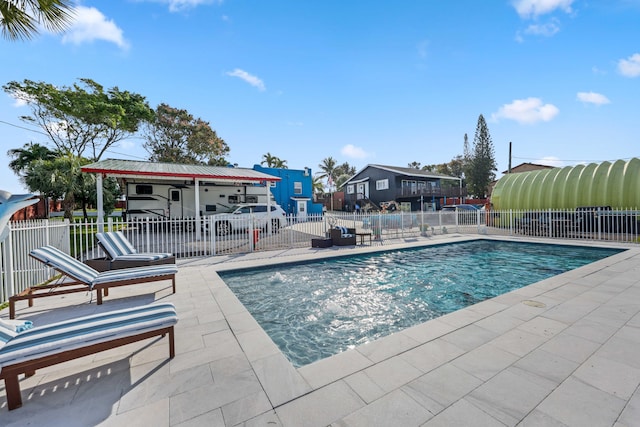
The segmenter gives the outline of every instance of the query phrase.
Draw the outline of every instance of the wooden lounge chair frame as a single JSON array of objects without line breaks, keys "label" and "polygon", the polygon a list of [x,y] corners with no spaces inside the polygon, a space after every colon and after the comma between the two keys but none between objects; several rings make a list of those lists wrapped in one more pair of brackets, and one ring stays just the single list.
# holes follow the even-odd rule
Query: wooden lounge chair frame
[{"label": "wooden lounge chair frame", "polygon": [[22,398],[18,376],[24,373],[26,378],[35,375],[36,370],[110,349],[157,336],[163,337],[168,334],[169,340],[169,359],[175,358],[174,327],[173,326],[136,335],[104,342],[73,350],[67,351],[54,355],[44,357],[23,363],[3,367],[0,373],[0,379],[4,380],[8,407],[9,411],[22,406]]},{"label": "wooden lounge chair frame", "polygon": [[[176,284],[175,273],[168,274],[117,280],[96,284],[91,287],[89,284],[77,277],[53,265],[45,263],[55,270],[68,277],[74,280],[60,283],[51,284],[29,287],[20,293],[9,297],[9,319],[15,319],[16,311],[15,307],[16,301],[24,300],[28,300],[28,306],[32,308],[34,299],[57,295],[61,295],[78,292],[96,291],[96,300],[98,305],[103,304],[103,296],[108,296],[108,288],[166,280],[172,279],[172,293],[176,294]],[[30,254],[34,258],[42,261]]]},{"label": "wooden lounge chair frame", "polygon": [[158,336],[163,337],[168,334],[169,346],[169,359],[175,358],[175,341],[174,326],[172,325],[127,336],[117,338],[53,354],[19,363],[3,366],[0,370],[0,379],[4,380],[8,409],[12,410],[22,406],[22,397],[18,375],[23,374],[27,377],[35,375],[36,370],[75,359],[139,341]]}]

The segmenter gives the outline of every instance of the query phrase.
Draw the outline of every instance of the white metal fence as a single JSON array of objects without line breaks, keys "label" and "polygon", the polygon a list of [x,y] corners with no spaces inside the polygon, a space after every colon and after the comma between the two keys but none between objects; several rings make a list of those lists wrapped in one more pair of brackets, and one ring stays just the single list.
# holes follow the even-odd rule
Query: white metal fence
[{"label": "white metal fence", "polygon": [[[312,239],[326,238],[329,229],[338,226],[351,228],[366,236],[370,233],[373,244],[382,244],[386,241],[452,233],[495,235],[521,235],[565,239],[604,240],[639,243],[640,234],[639,220],[640,212],[634,209],[583,208],[575,211],[545,210],[539,211],[457,211],[370,213],[329,213],[322,215],[308,215],[304,218],[289,216],[283,221],[256,222],[251,217],[226,219],[227,225],[223,228],[215,216],[205,217],[197,226],[194,219],[125,221],[111,217],[103,227],[106,231],[121,230],[140,252],[170,252],[181,258],[201,257],[279,249],[310,247]],[[55,273],[27,255],[32,249],[50,244],[83,261],[105,257],[94,238],[99,226],[94,221],[70,223],[66,220],[36,220],[10,223],[11,231],[9,238],[0,244],[0,302],[6,302],[9,296],[19,293],[28,287],[49,280]],[[370,239],[364,238],[365,245]]]}]

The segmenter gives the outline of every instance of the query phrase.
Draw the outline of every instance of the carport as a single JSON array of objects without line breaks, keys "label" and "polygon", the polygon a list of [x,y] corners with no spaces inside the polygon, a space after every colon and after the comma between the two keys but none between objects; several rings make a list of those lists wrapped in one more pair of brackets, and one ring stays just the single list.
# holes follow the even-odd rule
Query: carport
[{"label": "carport", "polygon": [[[165,181],[172,181],[181,180],[189,182],[195,189],[195,204],[194,209],[196,216],[196,223],[200,222],[199,203],[199,186],[201,182],[207,182],[243,185],[260,183],[264,185],[267,198],[267,205],[270,205],[270,183],[280,181],[280,178],[250,169],[245,168],[199,165],[148,162],[116,159],[107,159],[81,167],[81,172],[96,174],[97,207],[98,230],[102,232],[104,228],[103,178],[111,177],[125,181],[128,179],[143,178]],[[201,234],[200,227],[196,227],[196,238],[200,240]]]}]

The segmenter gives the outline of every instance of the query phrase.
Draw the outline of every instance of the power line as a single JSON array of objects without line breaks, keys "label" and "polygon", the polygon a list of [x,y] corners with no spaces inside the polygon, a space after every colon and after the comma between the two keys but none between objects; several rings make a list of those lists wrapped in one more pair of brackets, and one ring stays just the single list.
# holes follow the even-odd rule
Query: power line
[{"label": "power line", "polygon": [[32,129],[22,126],[17,125],[12,123],[1,120],[0,119],[0,123],[4,124],[17,128],[25,130],[32,132],[41,134],[47,136],[48,136],[46,133],[38,130]]},{"label": "power line", "polygon": [[[0,123],[24,130],[32,132],[41,134],[46,136],[50,136],[46,133],[35,129],[32,129],[2,120],[0,120]],[[138,156],[127,153],[122,153],[107,149],[105,152],[109,153],[142,160],[148,160],[144,157]],[[127,139],[144,139],[143,137],[137,136],[132,136]]]},{"label": "power line", "polygon": [[[631,156],[633,157],[624,158],[599,160],[579,159],[558,159],[554,158],[553,161],[564,162],[575,162],[579,163],[583,162],[590,163],[599,163],[607,161],[612,162],[619,160],[629,160],[635,157],[640,157],[640,156]],[[533,158],[512,156],[513,159],[526,160],[533,160],[537,161],[544,160],[539,157]]]}]

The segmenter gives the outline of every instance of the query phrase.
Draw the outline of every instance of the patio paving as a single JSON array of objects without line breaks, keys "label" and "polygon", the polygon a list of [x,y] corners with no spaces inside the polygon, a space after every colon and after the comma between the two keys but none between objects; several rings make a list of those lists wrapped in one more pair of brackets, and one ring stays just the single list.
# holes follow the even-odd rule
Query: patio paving
[{"label": "patio paving", "polygon": [[[87,314],[160,301],[175,303],[180,319],[176,329],[176,357],[169,361],[167,338],[150,339],[40,370],[34,376],[21,380],[24,407],[8,412],[4,392],[4,384],[0,384],[0,426],[46,425],[51,426],[282,426],[286,427],[425,426],[640,426],[640,247],[611,245],[628,249],[622,253],[466,308],[300,368],[295,369],[218,276],[216,271],[403,247],[475,239],[469,236],[453,235],[414,239],[400,244],[261,252],[244,255],[180,260],[176,294],[172,294],[170,281],[115,288],[99,307],[88,292],[38,299],[30,309],[24,301],[17,304],[17,318],[33,320],[36,326]],[[0,311],[0,317],[8,318],[8,308]]]}]

